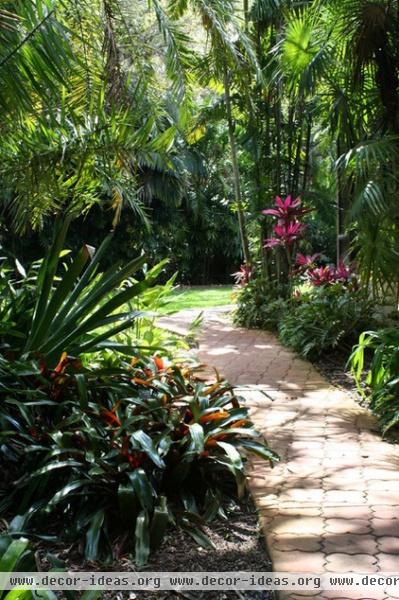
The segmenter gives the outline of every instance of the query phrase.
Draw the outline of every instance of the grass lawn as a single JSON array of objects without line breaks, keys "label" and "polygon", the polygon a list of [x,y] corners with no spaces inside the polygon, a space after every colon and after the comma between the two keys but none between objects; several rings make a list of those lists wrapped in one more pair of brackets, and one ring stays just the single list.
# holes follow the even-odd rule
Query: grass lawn
[{"label": "grass lawn", "polygon": [[171,300],[163,309],[164,312],[168,312],[194,308],[207,308],[232,304],[234,301],[232,297],[233,291],[233,287],[228,285],[224,286],[204,286],[182,287],[174,291],[171,295]]}]

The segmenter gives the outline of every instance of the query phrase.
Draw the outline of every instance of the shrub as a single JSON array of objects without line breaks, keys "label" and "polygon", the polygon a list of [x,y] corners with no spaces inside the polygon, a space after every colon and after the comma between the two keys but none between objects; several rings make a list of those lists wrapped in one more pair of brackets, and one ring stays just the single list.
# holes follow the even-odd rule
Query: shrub
[{"label": "shrub", "polygon": [[253,278],[245,287],[241,289],[238,295],[237,300],[238,307],[234,316],[234,321],[236,325],[249,328],[258,328],[267,330],[276,331],[280,320],[287,309],[288,303],[284,298],[278,296],[276,291],[260,278]]},{"label": "shrub", "polygon": [[[380,331],[370,331],[362,333],[359,338],[359,343],[353,350],[350,360],[351,367],[359,388],[364,396],[369,402],[370,407],[379,418],[385,433],[399,424],[399,332],[397,328],[388,328]],[[371,355],[370,365],[366,369],[365,362],[367,352]],[[363,376],[366,371],[366,377]]]},{"label": "shrub", "polygon": [[145,255],[135,259],[126,265],[116,264],[106,272],[99,272],[100,262],[110,245],[113,235],[109,235],[94,254],[92,248],[85,246],[69,261],[65,261],[65,253],[62,249],[67,229],[67,223],[58,226],[53,244],[46,258],[27,272],[19,265],[19,278],[11,277],[12,272],[6,265],[2,268],[0,283],[0,346],[10,358],[38,356],[49,366],[56,365],[62,352],[72,355],[98,351],[105,347],[119,347],[112,340],[113,336],[131,327],[143,313],[135,307],[130,307],[129,303],[137,298],[153,284],[166,263],[161,263],[140,276],[140,281],[132,279],[133,275],[141,271],[146,261]]},{"label": "shrub", "polygon": [[[151,359],[134,358],[133,366],[122,360],[105,363],[92,370],[83,367],[79,361],[64,356],[54,369],[45,369],[36,362],[10,364],[3,358],[0,364],[0,374],[4,389],[1,425],[3,468],[9,475],[2,492],[1,511],[20,516],[21,531],[58,536],[73,540],[85,533],[85,556],[90,560],[106,556],[116,536],[122,535],[127,542],[134,539],[136,560],[140,565],[146,562],[151,548],[158,545],[168,524],[176,521],[201,544],[207,542],[199,524],[221,513],[223,494],[232,497],[243,495],[245,486],[244,455],[251,452],[272,461],[276,457],[259,438],[248,417],[248,413],[224,381],[208,385],[196,380],[195,373],[188,369],[165,365],[159,355]],[[52,532],[48,531],[50,514]]]},{"label": "shrub", "polygon": [[363,293],[348,290],[340,284],[335,284],[328,287],[315,288],[300,297],[285,314],[279,324],[279,337],[284,344],[293,348],[299,353],[305,356],[316,356],[333,349],[345,342],[350,342],[371,322],[373,305]]},{"label": "shrub", "polygon": [[[0,293],[0,395],[0,459],[3,474],[0,491],[0,512],[18,521],[19,533],[72,540],[84,537],[86,559],[112,559],[112,547],[134,546],[136,563],[145,564],[151,549],[159,544],[168,525],[176,522],[200,543],[208,544],[200,525],[223,513],[223,499],[243,495],[245,488],[244,464],[246,453],[253,453],[269,460],[276,458],[249,421],[247,409],[243,408],[226,382],[204,383],[188,368],[166,363],[159,355],[140,355],[137,343],[115,341],[115,337],[142,317],[140,297],[152,284],[163,265],[151,269],[140,281],[131,279],[132,273],[144,263],[144,257],[102,273],[97,272],[101,255],[107,250],[108,239],[93,256],[86,247],[66,265],[60,266],[61,251],[65,229],[61,228],[46,259],[26,273],[19,264],[20,277],[11,280],[9,270],[3,268]],[[150,295],[145,308],[151,309]]]}]

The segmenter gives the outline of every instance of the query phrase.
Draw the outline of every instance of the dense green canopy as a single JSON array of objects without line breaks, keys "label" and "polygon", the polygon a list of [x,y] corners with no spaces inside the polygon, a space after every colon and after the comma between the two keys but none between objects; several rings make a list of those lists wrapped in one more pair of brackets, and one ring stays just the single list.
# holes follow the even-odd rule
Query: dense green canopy
[{"label": "dense green canopy", "polygon": [[262,241],[270,233],[258,214],[278,194],[300,195],[317,210],[310,219],[313,248],[325,252],[331,261],[350,252],[357,260],[364,279],[373,281],[375,291],[398,280],[397,190],[398,124],[398,12],[388,0],[315,0],[304,2],[289,0],[257,0],[240,4],[229,0],[151,1],[100,0],[76,2],[72,0],[23,0],[2,5],[0,13],[0,94],[1,118],[0,171],[3,239],[7,247],[12,233],[29,233],[19,245],[21,253],[31,254],[39,239],[46,244],[48,227],[57,213],[71,213],[77,220],[76,230],[89,231],[94,244],[112,227],[120,228],[120,253],[129,255],[144,247],[158,257],[174,254],[174,264],[188,281],[224,280],[242,260],[267,262]]}]

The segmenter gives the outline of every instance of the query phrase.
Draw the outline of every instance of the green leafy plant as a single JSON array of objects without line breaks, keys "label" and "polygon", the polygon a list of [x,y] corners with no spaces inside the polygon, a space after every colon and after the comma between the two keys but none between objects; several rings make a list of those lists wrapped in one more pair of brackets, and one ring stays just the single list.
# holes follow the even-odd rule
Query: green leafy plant
[{"label": "green leafy plant", "polygon": [[[0,534],[0,572],[4,573],[23,572],[34,572],[38,569],[33,548],[28,539],[20,537],[16,538],[9,534]],[[57,596],[54,592],[47,590],[34,591],[14,589],[8,592],[6,591],[0,591],[0,600],[57,600]],[[80,594],[64,590],[63,593],[67,600],[76,600],[77,597],[81,600],[98,600],[102,595],[102,591],[87,591]],[[57,562],[57,571],[63,570],[58,560]],[[49,557],[51,562],[51,555]]]},{"label": "green leafy plant", "polygon": [[[113,542],[122,536],[125,547],[134,545],[137,564],[145,564],[151,549],[159,544],[168,525],[176,522],[200,543],[209,544],[200,526],[223,512],[223,497],[241,497],[245,489],[244,458],[247,453],[253,453],[271,461],[277,458],[254,429],[248,417],[248,410],[242,407],[226,382],[218,381],[210,385],[196,379],[195,373],[186,368],[165,365],[159,356],[149,359],[136,358],[130,363],[121,357],[98,364],[95,369],[85,368],[77,361],[65,356],[54,369],[44,369],[36,362],[11,364],[3,357],[0,364],[4,409],[1,416],[2,461],[8,474],[0,505],[1,513],[19,517],[20,532],[58,537],[62,533],[64,539],[74,540],[84,536],[86,559],[111,558]],[[49,515],[53,528],[49,532]]]},{"label": "green leafy plant", "polygon": [[[358,345],[354,348],[349,361],[359,389],[364,397],[368,400],[370,407],[379,418],[385,433],[399,424],[399,332],[397,328],[388,328],[377,331],[366,331],[360,335]],[[366,366],[368,357],[371,362]]]},{"label": "green leafy plant", "polygon": [[288,303],[283,297],[279,297],[277,292],[269,283],[258,277],[254,277],[244,287],[239,290],[237,297],[237,309],[234,315],[234,321],[236,325],[249,328],[257,328],[274,331],[278,329],[278,324],[288,307]]},{"label": "green leafy plant", "polygon": [[128,305],[154,283],[164,266],[164,262],[151,269],[141,281],[127,280],[142,268],[146,261],[145,255],[133,260],[124,266],[117,264],[105,272],[99,272],[100,262],[112,240],[112,233],[107,237],[96,252],[87,246],[83,247],[72,260],[61,266],[61,260],[65,255],[62,249],[69,224],[68,219],[57,226],[54,241],[45,259],[26,274],[20,266],[18,279],[10,277],[10,271],[4,273],[0,281],[1,286],[0,337],[1,348],[12,358],[40,357],[48,366],[55,366],[63,352],[72,355],[98,351],[105,347],[118,347],[110,341],[113,336],[131,327],[137,318],[145,315],[142,311]]},{"label": "green leafy plant", "polygon": [[200,543],[210,544],[200,525],[223,512],[223,497],[241,497],[245,490],[244,461],[247,453],[254,453],[271,461],[276,457],[252,426],[246,409],[242,407],[227,383],[218,380],[208,386],[187,368],[166,362],[146,344],[144,354],[132,334],[122,340],[114,339],[140,319],[154,316],[151,308],[161,302],[162,291],[147,292],[163,266],[159,264],[137,280],[130,276],[145,263],[145,257],[101,273],[99,269],[100,260],[109,245],[108,238],[95,254],[86,247],[65,265],[60,265],[67,223],[58,228],[52,247],[45,260],[27,272],[16,262],[18,277],[6,270],[1,278],[0,429],[0,458],[5,473],[0,492],[0,512],[18,524],[17,535],[25,534],[73,540],[83,537],[87,560],[111,560],[116,547],[134,548],[136,563],[145,564],[151,550],[159,544],[168,525],[176,522]]},{"label": "green leafy plant", "polygon": [[284,314],[279,324],[279,337],[284,344],[291,347],[304,356],[316,356],[346,343],[351,344],[356,335],[372,322],[372,314],[373,304],[363,292],[349,291],[340,284],[335,284],[328,287],[317,287],[293,301],[291,309]]}]

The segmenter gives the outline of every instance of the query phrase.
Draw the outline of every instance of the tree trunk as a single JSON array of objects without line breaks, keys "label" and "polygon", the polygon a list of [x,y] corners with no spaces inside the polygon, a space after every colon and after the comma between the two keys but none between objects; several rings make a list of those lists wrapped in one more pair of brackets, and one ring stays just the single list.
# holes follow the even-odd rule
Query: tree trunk
[{"label": "tree trunk", "polygon": [[234,192],[237,208],[238,222],[244,258],[247,265],[251,265],[251,259],[249,249],[249,244],[246,229],[245,219],[242,200],[240,181],[240,176],[238,163],[236,142],[234,134],[234,128],[232,115],[229,78],[227,69],[227,65],[224,66],[224,89],[229,141],[233,172]]},{"label": "tree trunk", "polygon": [[309,175],[310,167],[310,159],[311,143],[312,125],[312,121],[311,116],[308,116],[307,119],[306,145],[305,150],[305,157],[303,177],[302,191],[306,193]]},{"label": "tree trunk", "polygon": [[281,158],[282,145],[281,140],[281,128],[282,124],[281,115],[281,104],[280,97],[279,95],[274,105],[275,115],[276,137],[276,185],[275,192],[280,196],[282,192],[282,181]]},{"label": "tree trunk", "polygon": [[[350,190],[341,166],[337,166],[337,192],[336,197],[337,201],[336,224],[336,230],[337,234],[336,239],[336,255],[337,264],[345,258],[349,251],[349,236],[346,230],[346,220],[349,207],[349,200]],[[336,143],[337,151],[337,159],[339,159],[342,154],[342,148],[339,136]]]},{"label": "tree trunk", "polygon": [[244,20],[244,29],[245,33],[248,33],[249,17],[249,4],[248,0],[243,0],[243,4]]}]

